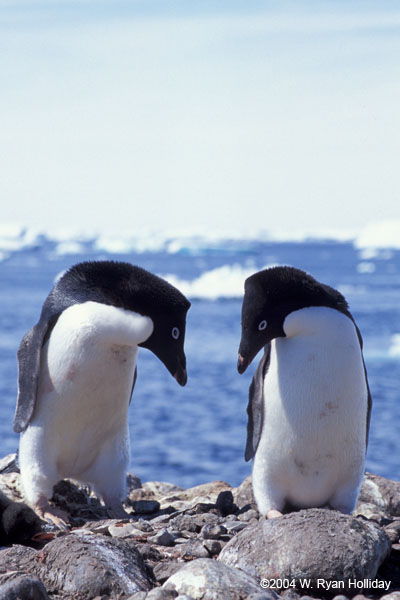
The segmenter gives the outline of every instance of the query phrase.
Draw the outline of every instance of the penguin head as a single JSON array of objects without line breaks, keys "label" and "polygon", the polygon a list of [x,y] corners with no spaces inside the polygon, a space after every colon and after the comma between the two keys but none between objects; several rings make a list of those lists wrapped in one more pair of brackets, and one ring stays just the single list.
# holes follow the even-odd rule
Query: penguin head
[{"label": "penguin head", "polygon": [[138,345],[152,351],[164,364],[169,371],[180,385],[183,386],[187,383],[186,359],[184,351],[185,325],[186,311],[180,310],[166,311],[161,314],[155,314],[149,315],[153,322],[153,331],[149,338]]},{"label": "penguin head", "polygon": [[312,306],[325,306],[334,308],[350,316],[346,300],[339,292],[328,286],[320,283],[304,271],[291,267],[284,266],[270,268],[256,273],[245,280],[245,291],[242,308],[242,331],[237,368],[240,374],[244,373],[247,368],[259,351],[272,340],[279,337],[286,337],[284,326],[285,318],[293,311]]},{"label": "penguin head", "polygon": [[52,292],[55,302],[60,303],[59,298],[67,305],[92,300],[130,310],[150,318],[153,324],[152,334],[139,345],[152,351],[163,363],[180,385],[184,386],[187,382],[186,361],[184,347],[186,316],[190,303],[180,291],[163,279],[140,267],[117,261],[90,261],[76,264],[59,280]]}]

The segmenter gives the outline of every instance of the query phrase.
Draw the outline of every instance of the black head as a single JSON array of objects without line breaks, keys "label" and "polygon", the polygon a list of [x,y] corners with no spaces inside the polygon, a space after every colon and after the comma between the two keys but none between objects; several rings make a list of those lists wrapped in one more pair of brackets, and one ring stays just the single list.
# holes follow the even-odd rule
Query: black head
[{"label": "black head", "polygon": [[190,303],[183,294],[173,286],[161,278],[137,266],[122,262],[110,261],[81,262],[69,269],[57,283],[51,293],[47,302],[56,304],[59,310],[61,304],[66,306],[91,300],[137,312],[152,319],[154,326],[151,336],[139,346],[150,349],[164,364],[180,385],[185,385],[187,378],[184,347],[186,316]]},{"label": "black head", "polygon": [[245,293],[242,308],[242,334],[239,350],[238,369],[239,373],[243,373],[261,348],[277,337],[285,337],[283,326],[284,321],[287,315],[296,310],[312,306],[325,306],[337,309],[351,317],[346,300],[338,291],[326,285],[320,283],[311,276],[303,271],[292,267],[274,267],[254,274],[245,281]]}]

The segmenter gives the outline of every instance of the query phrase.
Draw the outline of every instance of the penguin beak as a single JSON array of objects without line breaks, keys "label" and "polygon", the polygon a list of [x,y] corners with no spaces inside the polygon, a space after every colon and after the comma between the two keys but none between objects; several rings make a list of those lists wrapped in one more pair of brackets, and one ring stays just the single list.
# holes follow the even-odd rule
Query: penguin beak
[{"label": "penguin beak", "polygon": [[173,375],[174,379],[175,378],[179,385],[184,386],[186,385],[187,381],[187,372],[185,368],[180,367]]},{"label": "penguin beak", "polygon": [[180,386],[184,386],[187,382],[186,359],[185,355],[182,351],[182,354],[178,355],[175,363],[176,367],[174,371],[172,370],[170,371],[173,376]]},{"label": "penguin beak", "polygon": [[237,369],[239,374],[243,374],[251,363],[255,357],[264,345],[266,341],[265,339],[255,339],[250,336],[245,332],[242,338],[239,346],[238,355]]},{"label": "penguin beak", "polygon": [[246,358],[241,355],[239,351],[238,358],[237,369],[239,373],[239,374],[243,374],[246,370],[250,363],[250,361]]}]

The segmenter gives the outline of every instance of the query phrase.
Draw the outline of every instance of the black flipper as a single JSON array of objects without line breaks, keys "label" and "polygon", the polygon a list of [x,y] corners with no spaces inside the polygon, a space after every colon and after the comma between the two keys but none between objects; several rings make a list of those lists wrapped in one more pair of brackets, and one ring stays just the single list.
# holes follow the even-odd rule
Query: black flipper
[{"label": "black flipper", "polygon": [[132,401],[132,397],[133,393],[137,378],[137,366],[135,366],[134,376],[132,386],[130,399],[130,403]]},{"label": "black flipper", "polygon": [[245,461],[248,461],[254,457],[261,437],[263,420],[263,393],[264,379],[269,367],[270,361],[271,344],[269,342],[264,349],[264,354],[257,368],[252,380],[249,390],[249,400],[247,410],[248,417],[247,432],[247,437],[245,453]]},{"label": "black flipper", "polygon": [[17,354],[18,360],[18,395],[13,427],[15,432],[20,433],[26,429],[34,412],[39,381],[41,353],[42,347],[45,341],[55,324],[61,311],[54,315],[45,305],[39,322],[23,337]]},{"label": "black flipper", "polygon": [[372,403],[372,399],[370,391],[366,368],[364,359],[362,351],[363,349],[363,340],[360,331],[353,318],[352,319],[355,326],[360,346],[361,351],[366,383],[368,396],[367,414],[366,419],[366,449],[367,449],[369,437],[370,421],[371,417]]}]

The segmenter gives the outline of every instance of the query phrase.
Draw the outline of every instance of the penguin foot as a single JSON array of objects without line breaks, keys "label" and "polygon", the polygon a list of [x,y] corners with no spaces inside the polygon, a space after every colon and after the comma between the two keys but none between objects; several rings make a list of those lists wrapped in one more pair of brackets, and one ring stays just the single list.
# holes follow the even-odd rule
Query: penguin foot
[{"label": "penguin foot", "polygon": [[49,504],[47,499],[41,497],[34,507],[35,511],[39,516],[43,520],[49,522],[47,523],[53,524],[61,530],[66,531],[70,528],[69,522],[69,518],[68,514],[64,511],[60,509],[54,507]]},{"label": "penguin foot", "polygon": [[267,512],[266,517],[266,519],[269,519],[278,518],[283,516],[281,512],[275,509],[271,509]]}]

